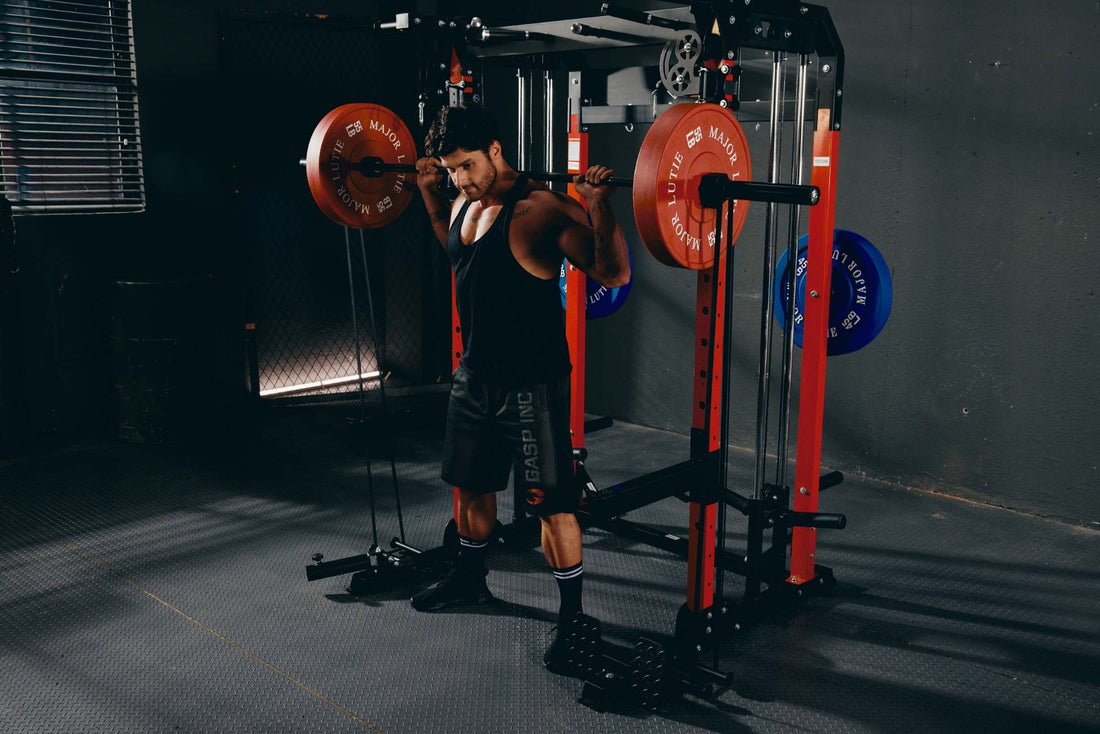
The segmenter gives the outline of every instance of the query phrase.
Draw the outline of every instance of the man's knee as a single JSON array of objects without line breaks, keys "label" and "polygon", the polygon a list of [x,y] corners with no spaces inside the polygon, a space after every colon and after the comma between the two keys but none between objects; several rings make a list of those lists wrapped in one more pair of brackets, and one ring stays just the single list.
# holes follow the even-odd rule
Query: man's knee
[{"label": "man's knee", "polygon": [[560,512],[557,513],[545,515],[539,517],[542,526],[549,531],[554,532],[561,529],[578,527],[578,522],[576,516],[573,512]]},{"label": "man's knee", "polygon": [[458,488],[458,498],[460,503],[469,505],[482,504],[489,504],[495,497],[495,493],[491,492],[480,492]]}]

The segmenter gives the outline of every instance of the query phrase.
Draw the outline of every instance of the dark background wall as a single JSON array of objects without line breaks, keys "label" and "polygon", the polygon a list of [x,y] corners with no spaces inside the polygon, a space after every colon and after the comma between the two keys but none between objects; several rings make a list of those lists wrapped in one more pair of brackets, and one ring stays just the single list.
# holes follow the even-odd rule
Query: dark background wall
[{"label": "dark background wall", "polygon": [[310,283],[343,274],[343,235],[312,203],[298,159],[303,157],[314,126],[333,106],[368,99],[396,108],[409,107],[408,92],[415,98],[416,66],[402,62],[395,35],[371,33],[367,25],[381,13],[378,2],[202,2],[182,4],[135,1],[132,5],[147,205],[146,212],[126,216],[16,216],[16,264],[6,286],[18,296],[18,313],[6,310],[0,343],[6,354],[21,353],[23,362],[4,371],[3,454],[46,441],[65,440],[91,430],[112,430],[119,413],[114,317],[122,308],[142,308],[121,303],[117,282],[212,278],[213,286],[182,294],[193,302],[180,307],[215,313],[202,348],[209,368],[200,398],[210,432],[229,427],[246,396],[242,324],[251,316],[247,297],[264,273],[270,244],[299,252],[291,282]]},{"label": "dark background wall", "polygon": [[[827,467],[1091,524],[1100,519],[1100,500],[1091,488],[1100,480],[1093,314],[1098,271],[1090,240],[1096,236],[1098,165],[1095,120],[1100,64],[1091,52],[1100,14],[1093,3],[997,3],[826,1],[847,53],[836,223],[872,240],[890,264],[895,292],[893,312],[883,333],[865,350],[829,359],[823,460]],[[240,324],[256,231],[281,227],[268,195],[294,198],[290,182],[273,180],[276,157],[301,154],[316,120],[344,101],[378,101],[411,116],[417,79],[406,48],[379,43],[376,62],[337,75],[288,68],[226,78],[226,20],[309,24],[392,16],[402,2],[162,3],[134,0],[134,16],[148,208],[140,215],[16,217],[20,322],[3,321],[0,349],[22,355],[22,369],[6,369],[1,383],[5,455],[26,441],[111,425],[114,402],[110,322],[115,280],[133,274],[216,272],[221,329],[213,388],[219,404],[233,405],[244,393]],[[588,410],[677,432],[689,427],[694,274],[661,266],[637,246],[633,292],[621,312],[590,324]],[[734,440],[741,447],[752,446],[759,328],[762,208],[756,208],[737,245]],[[647,126],[592,129],[593,150],[622,171],[629,171]],[[272,151],[272,170],[249,172],[244,192],[261,208],[244,206],[233,163],[248,146],[268,147],[275,138],[295,140],[287,150]],[[498,3],[442,3],[441,13],[476,13],[491,20],[536,11]],[[767,130],[746,127],[757,177],[766,170]],[[615,206],[635,244],[629,196],[619,194]],[[562,15],[593,15],[599,3],[557,5]],[[504,86],[490,104],[509,105],[510,89]]]},{"label": "dark background wall", "polygon": [[[846,50],[844,128],[841,134],[836,226],[861,233],[876,245],[890,265],[895,292],[891,320],[876,340],[860,352],[829,358],[823,457],[825,465],[894,482],[1094,524],[1100,519],[1100,496],[1092,489],[1100,478],[1096,327],[1091,323],[1100,271],[1093,253],[1098,221],[1096,198],[1100,168],[1095,122],[1100,63],[1086,51],[1095,36],[1100,13],[1094,4],[891,2],[826,2]],[[604,322],[589,322],[589,409],[645,424],[681,430],[689,423],[693,277],[637,257],[635,287],[622,311]],[[762,209],[757,206],[737,244],[734,440],[742,447],[753,446],[755,407]],[[766,175],[767,132],[747,125],[756,178]],[[645,129],[627,135],[623,129],[594,131],[595,149],[606,150],[603,140],[629,140],[637,147]],[[633,149],[613,149],[612,163],[629,168]],[[631,221],[626,197],[617,203],[621,220]]]}]

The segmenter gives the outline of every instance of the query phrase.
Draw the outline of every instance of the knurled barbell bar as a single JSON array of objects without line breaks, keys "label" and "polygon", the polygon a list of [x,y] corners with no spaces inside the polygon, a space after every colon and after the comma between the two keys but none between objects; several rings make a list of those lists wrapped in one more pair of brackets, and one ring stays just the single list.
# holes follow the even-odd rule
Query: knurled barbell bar
[{"label": "knurled barbell bar", "polygon": [[[730,199],[753,201],[769,201],[778,203],[808,205],[816,204],[819,195],[816,187],[797,185],[734,181],[723,174],[703,174],[699,183],[701,201],[707,206],[715,208],[723,201]],[[372,156],[362,159],[358,164],[360,172],[369,177],[378,177],[390,172],[418,173],[415,165],[386,163],[381,158]],[[551,182],[574,183],[577,174],[557,172],[520,171],[521,174],[533,179]],[[592,185],[633,188],[634,178],[612,176],[596,182]]]},{"label": "knurled barbell bar", "polygon": [[[713,264],[715,220],[719,206],[727,199],[734,210],[733,242],[739,234],[747,214],[747,200],[808,205],[816,204],[820,194],[815,186],[751,182],[751,164],[744,132],[731,112],[717,105],[687,103],[670,107],[652,125],[640,147],[633,178],[613,177],[601,183],[632,188],[635,221],[642,241],[657,259],[671,266],[702,270]],[[415,175],[416,143],[398,115],[379,104],[347,104],[330,111],[314,129],[304,162],[311,192],[320,209],[335,222],[355,228],[381,228],[396,219],[414,197],[410,177]],[[545,181],[574,182],[574,173],[526,172],[529,177]]]}]

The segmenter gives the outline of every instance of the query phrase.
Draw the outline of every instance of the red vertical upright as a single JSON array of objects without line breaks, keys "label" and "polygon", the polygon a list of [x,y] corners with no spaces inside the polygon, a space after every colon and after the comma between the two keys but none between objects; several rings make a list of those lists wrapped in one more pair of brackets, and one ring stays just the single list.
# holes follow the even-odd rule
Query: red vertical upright
[{"label": "red vertical upright", "polygon": [[[453,268],[451,274],[451,291],[452,295],[451,302],[451,309],[452,313],[451,317],[452,325],[451,333],[452,361],[452,370],[457,369],[463,350],[461,329],[455,294],[456,296],[455,278]],[[453,491],[454,518],[458,518],[458,489],[456,486]]]},{"label": "red vertical upright", "polygon": [[[571,362],[573,366],[571,377],[571,396],[570,425],[574,449],[584,447],[585,365],[586,311],[586,277],[581,271],[567,266],[567,284],[565,324]],[[575,174],[583,173],[588,168],[588,156],[587,133],[581,132],[579,114],[570,114],[567,165],[568,172]],[[583,204],[583,197],[578,195],[573,184],[568,184],[568,194]]]},{"label": "red vertical upright", "polygon": [[[811,184],[819,188],[821,198],[817,205],[810,208],[805,297],[796,463],[793,509],[798,512],[817,512],[820,477],[830,290],[839,132],[832,130],[832,116],[829,109],[820,109],[813,144],[813,163]],[[816,528],[795,527],[792,538],[789,581],[797,584],[806,583],[815,577]]]},{"label": "red vertical upright", "polygon": [[[693,389],[693,429],[705,436],[706,453],[711,457],[721,449],[721,413],[723,404],[722,379],[726,347],[722,340],[724,331],[726,282],[724,258],[720,252],[715,252],[715,267],[698,272]],[[702,503],[692,501],[689,512],[689,546],[687,596],[687,607],[692,613],[704,610],[713,605],[714,597],[717,501]],[[708,468],[718,470],[720,461],[708,461]],[[724,478],[708,476],[706,481],[724,483]],[[720,209],[716,221],[723,221]]]}]

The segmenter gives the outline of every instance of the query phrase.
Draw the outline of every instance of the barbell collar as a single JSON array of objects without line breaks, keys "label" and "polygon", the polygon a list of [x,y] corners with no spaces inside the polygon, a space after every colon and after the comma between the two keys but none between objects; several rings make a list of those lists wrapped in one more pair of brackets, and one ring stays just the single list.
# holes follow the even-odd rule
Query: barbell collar
[{"label": "barbell collar", "polygon": [[730,200],[755,201],[802,205],[816,205],[820,199],[819,187],[806,185],[768,183],[762,182],[749,182],[734,180],[723,174],[717,173],[710,173],[702,175],[699,186],[700,203],[705,207],[715,209]]},{"label": "barbell collar", "polygon": [[380,177],[388,172],[418,173],[415,165],[409,164],[397,164],[385,163],[382,158],[378,157],[369,156],[361,159],[358,163],[357,167],[360,172],[369,177]]}]

